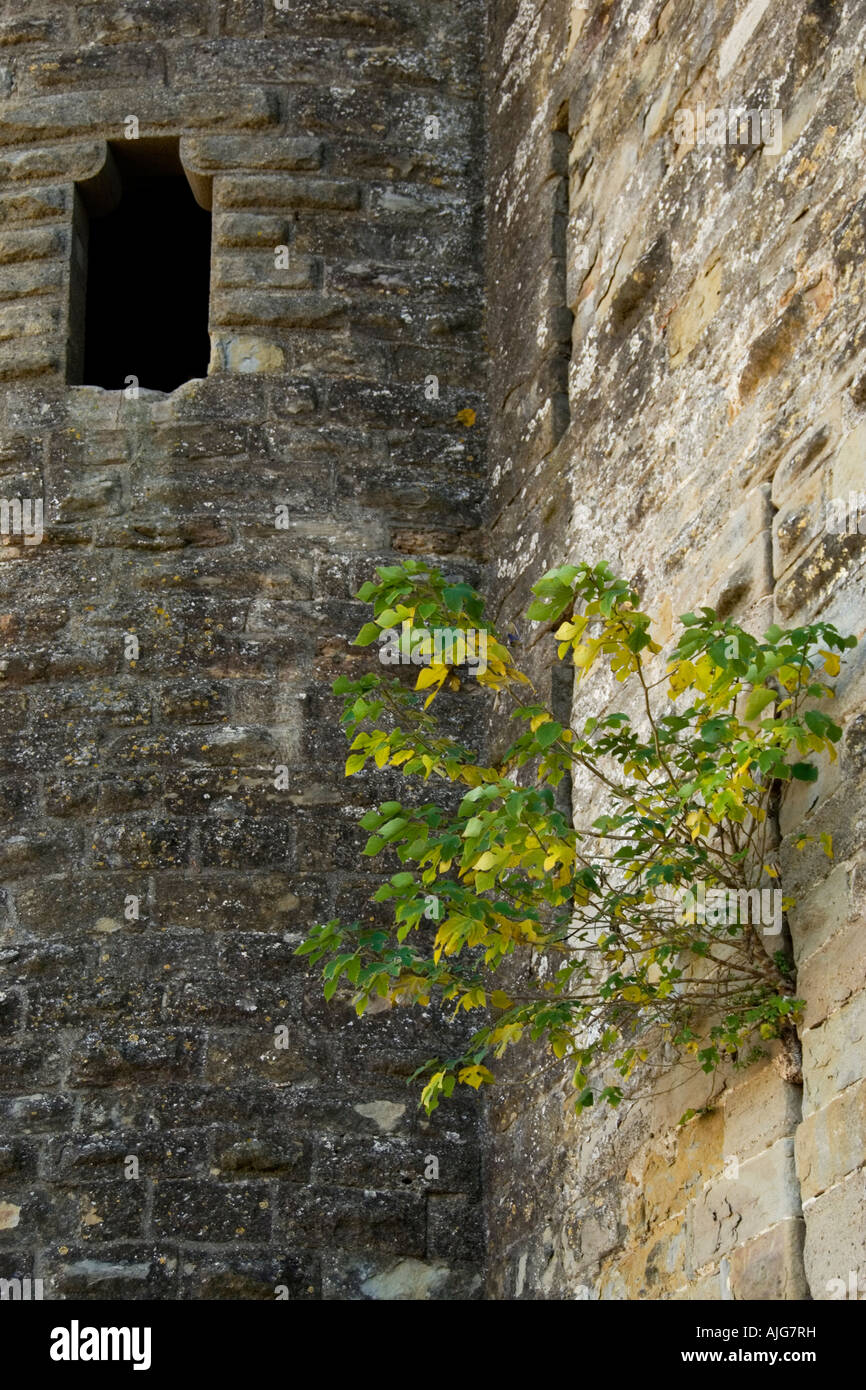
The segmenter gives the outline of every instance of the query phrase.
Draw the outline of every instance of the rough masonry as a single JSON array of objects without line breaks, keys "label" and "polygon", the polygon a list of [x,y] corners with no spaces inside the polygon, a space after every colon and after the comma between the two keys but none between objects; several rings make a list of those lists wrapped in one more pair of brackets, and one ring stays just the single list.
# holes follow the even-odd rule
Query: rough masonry
[{"label": "rough masonry", "polygon": [[[803,994],[802,1079],[776,1056],[715,1082],[673,1071],[664,1092],[577,1123],[563,1075],[522,1083],[535,1059],[526,1052],[482,1113],[455,1101],[422,1120],[404,1078],[450,1038],[444,1019],[385,1013],[357,1022],[291,955],[313,919],[357,912],[371,885],[359,869],[357,819],[395,787],[386,778],[345,780],[331,679],[357,661],[348,644],[362,614],[350,597],[377,561],[421,554],[494,589],[500,616],[517,624],[533,581],[553,562],[603,557],[637,581],[667,638],[679,613],[706,601],[753,627],[822,616],[864,635],[863,532],[827,528],[828,505],[866,488],[866,341],[864,335],[866,16],[856,0],[492,0],[487,16],[474,0],[183,0],[8,0],[0,19],[0,496],[45,500],[42,543],[4,534],[0,567],[3,919],[0,1072],[0,1276],[43,1277],[48,1297],[317,1298],[826,1299],[853,1277],[866,1290],[866,1011],[863,648],[848,665],[838,704],[848,727],[839,762],[788,806],[778,846]],[[209,373],[169,394],[105,392],[80,380],[81,208],[107,198],[130,114],[143,141],[175,139],[190,187],[213,215]],[[832,832],[836,859],[789,848],[801,828]],[[575,701],[575,716],[606,710],[622,695],[596,682]],[[571,794],[585,815],[593,794],[577,780]],[[551,696],[566,710],[573,692],[561,682]]]},{"label": "rough masonry", "polygon": [[[865,525],[838,535],[827,525],[830,501],[866,491],[866,340],[864,334],[866,16],[861,5],[827,0],[569,4],[494,5],[489,36],[488,331],[491,344],[491,542],[502,613],[512,619],[525,608],[530,583],[552,563],[603,558],[638,583],[666,641],[675,616],[706,602],[757,631],[821,617],[863,637]],[[863,1213],[866,1177],[866,949],[864,945],[864,649],[848,665],[836,704],[848,727],[838,762],[786,806],[780,851],[784,891],[799,900],[790,920],[801,991],[809,1000],[802,1037],[802,1085],[784,1077],[772,1059],[716,1083],[672,1072],[662,1094],[576,1122],[564,1078],[546,1076],[528,1105],[524,1088],[505,1089],[490,1105],[487,1200],[491,1296],[500,1298],[827,1299],[866,1285]],[[622,691],[599,679],[580,693],[575,718],[623,707]],[[790,848],[800,830],[833,834],[836,860]],[[742,142],[726,139],[729,112],[759,112]],[[577,781],[572,792],[583,822],[591,818],[595,792]],[[712,1099],[711,1111],[679,1129],[678,1117]]]},{"label": "rough masonry", "polygon": [[[330,1005],[293,951],[312,922],[359,911],[373,886],[360,874],[358,817],[390,790],[384,778],[347,781],[332,678],[358,661],[348,647],[364,614],[351,597],[376,564],[422,553],[477,576],[484,431],[481,325],[480,29],[474,4],[296,3],[141,0],[10,4],[0,20],[0,256],[3,497],[45,498],[45,537],[37,546],[6,534],[1,561],[3,984],[0,1012],[0,1275],[44,1278],[46,1298],[366,1298],[478,1296],[482,1247],[478,1132],[471,1104],[425,1121],[405,1077],[448,1036],[446,1022],[377,1016],[358,1022],[346,1005]],[[101,197],[134,114],[140,141],[180,136],[183,166],[199,201],[212,209],[209,375],[167,395],[76,386],[77,199]]]}]

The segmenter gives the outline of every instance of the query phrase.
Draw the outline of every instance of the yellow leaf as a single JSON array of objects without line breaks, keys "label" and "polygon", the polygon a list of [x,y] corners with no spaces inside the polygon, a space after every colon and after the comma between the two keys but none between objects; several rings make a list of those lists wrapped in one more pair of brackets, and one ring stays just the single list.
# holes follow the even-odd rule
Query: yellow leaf
[{"label": "yellow leaf", "polygon": [[419,673],[415,688],[417,690],[422,690],[436,684],[440,684],[444,680],[448,673],[448,668],[440,664],[423,668]]},{"label": "yellow leaf", "polygon": [[821,650],[820,655],[824,657],[824,668],[828,675],[832,677],[838,676],[840,671],[840,659],[838,654],[827,652]]},{"label": "yellow leaf", "polygon": [[477,1090],[483,1082],[493,1082],[492,1073],[484,1066],[475,1064],[464,1068],[458,1074],[458,1081],[462,1084],[466,1084]]},{"label": "yellow leaf", "polygon": [[445,1077],[445,1072],[441,1071],[434,1074],[422,1091],[421,1102],[425,1107],[434,1100],[441,1085]]}]

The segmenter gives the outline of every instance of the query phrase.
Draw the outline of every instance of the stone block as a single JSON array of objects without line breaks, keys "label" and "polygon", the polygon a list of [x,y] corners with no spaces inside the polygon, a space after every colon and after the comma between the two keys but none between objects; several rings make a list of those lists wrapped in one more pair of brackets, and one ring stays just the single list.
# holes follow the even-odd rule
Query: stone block
[{"label": "stone block", "polygon": [[794,1141],[791,1137],[778,1140],[771,1148],[739,1164],[737,1178],[723,1178],[711,1184],[693,1206],[690,1213],[691,1256],[695,1267],[699,1268],[730,1254],[737,1247],[778,1222],[793,1219],[800,1215],[800,1197],[794,1163]]},{"label": "stone block", "polygon": [[[854,874],[852,865],[846,862],[836,865],[822,882],[804,897],[800,899],[788,914],[796,961],[802,963],[823,946],[842,928],[853,921],[862,920],[862,913],[866,905],[854,900]],[[858,881],[857,886],[862,893],[862,881]]]},{"label": "stone block", "polygon": [[794,1133],[800,1116],[801,1092],[799,1087],[782,1080],[775,1066],[769,1063],[747,1069],[732,1089],[726,1090],[724,1098],[724,1145],[723,1164],[727,1165],[731,1158],[737,1158],[741,1162],[769,1148],[779,1140]]},{"label": "stone block", "polygon": [[289,290],[307,290],[316,288],[318,280],[317,266],[313,258],[305,256],[289,256],[289,264],[283,268],[275,264],[275,248],[269,248],[260,253],[238,253],[214,258],[212,266],[212,284],[221,289],[230,289],[240,287],[256,290],[266,288]]},{"label": "stone block", "polygon": [[348,1251],[354,1251],[368,1257],[379,1251],[420,1259],[424,1257],[426,1236],[426,1207],[424,1197],[409,1193],[322,1187],[304,1187],[281,1184],[279,1198],[281,1211],[280,1232],[292,1244],[303,1243],[318,1248],[324,1245]]},{"label": "stone block", "polygon": [[854,1083],[866,1079],[866,991],[861,991],[816,1027],[802,1032],[804,1091],[804,1114],[808,1115],[831,1101],[835,1095]]},{"label": "stone block", "polygon": [[230,1244],[265,1241],[269,1239],[273,1217],[273,1185],[261,1181],[228,1184],[212,1180],[172,1180],[159,1181],[155,1188],[152,1223],[154,1231],[164,1238],[178,1239],[185,1243]]},{"label": "stone block", "polygon": [[79,91],[157,86],[165,83],[165,57],[161,49],[154,45],[139,43],[127,43],[118,47],[96,46],[53,53],[49,61],[33,61],[19,74],[18,95],[25,96],[69,90]]},{"label": "stone block", "polygon": [[203,1052],[203,1036],[196,1030],[152,1027],[138,1031],[120,1031],[105,1027],[85,1034],[73,1045],[70,1063],[70,1079],[75,1086],[120,1086],[174,1081],[194,1077],[200,1068]]},{"label": "stone block", "polygon": [[356,182],[348,180],[336,180],[323,177],[297,178],[256,173],[244,175],[221,175],[216,178],[215,199],[220,212],[229,209],[297,209],[351,211],[360,207],[360,188]]},{"label": "stone block", "polygon": [[318,1253],[297,1249],[282,1255],[273,1253],[265,1246],[260,1248],[243,1249],[233,1253],[213,1253],[188,1250],[184,1252],[180,1297],[184,1299],[218,1301],[282,1300],[299,1301],[319,1300],[322,1296],[321,1261]]},{"label": "stone block", "polygon": [[819,1301],[849,1299],[853,1290],[858,1300],[862,1301],[866,1282],[866,1253],[864,1249],[862,1215],[866,1198],[866,1168],[861,1168],[805,1205],[806,1235],[804,1251],[804,1261],[812,1299]]},{"label": "stone block", "polygon": [[850,1085],[820,1109],[815,1110],[802,1121],[796,1133],[796,1161],[803,1201],[817,1197],[835,1184],[860,1168],[866,1166],[866,1081],[861,1080]]},{"label": "stone block", "polygon": [[805,1000],[804,1023],[807,1028],[813,1028],[826,1019],[853,996],[866,988],[866,956],[863,951],[863,925],[860,919],[846,923],[818,950],[812,953],[800,966],[798,974],[798,992]]},{"label": "stone block", "polygon": [[801,1218],[793,1218],[779,1223],[734,1250],[730,1258],[730,1283],[732,1298],[737,1301],[802,1301],[811,1298],[803,1263],[803,1246],[805,1234],[805,1224]]},{"label": "stone block", "polygon": [[447,1263],[442,1259],[433,1257],[422,1259],[413,1257],[391,1258],[373,1253],[361,1254],[338,1251],[323,1257],[323,1297],[334,1300],[411,1301],[465,1301],[483,1298],[482,1278],[473,1264]]},{"label": "stone block", "polygon": [[101,1246],[97,1252],[87,1245],[72,1241],[61,1247],[53,1244],[42,1252],[42,1267],[45,1271],[45,1297],[62,1299],[133,1300],[175,1300],[178,1295],[178,1263],[175,1248],[169,1243],[163,1248],[148,1245],[124,1243],[114,1246]]},{"label": "stone block", "polygon": [[272,290],[268,292],[257,290],[222,290],[216,292],[213,299],[211,321],[215,326],[267,325],[285,329],[335,327],[345,315],[346,307],[344,300],[311,291]]},{"label": "stone block", "polygon": [[99,0],[78,7],[76,13],[78,29],[83,41],[95,44],[124,44],[131,38],[145,38],[175,40],[201,35],[207,32],[208,20],[208,0],[188,0],[180,9],[168,0]]},{"label": "stone block", "polygon": [[299,171],[318,169],[322,163],[324,146],[321,140],[310,136],[273,137],[199,136],[184,138],[181,148],[181,159],[196,170],[221,171],[229,169]]}]

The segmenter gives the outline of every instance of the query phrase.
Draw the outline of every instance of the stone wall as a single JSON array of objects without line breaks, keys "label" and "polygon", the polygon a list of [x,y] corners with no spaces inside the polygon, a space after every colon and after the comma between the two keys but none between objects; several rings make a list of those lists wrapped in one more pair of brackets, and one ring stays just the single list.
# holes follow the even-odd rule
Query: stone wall
[{"label": "stone wall", "polygon": [[[471,0],[275,4],[268,0],[8,0],[0,17],[0,495],[45,500],[45,538],[37,545],[7,533],[0,558],[2,757],[3,985],[0,1005],[0,1275],[44,1278],[46,1297],[291,1298],[476,1297],[480,1291],[479,1147],[472,1105],[421,1119],[405,1076],[449,1036],[443,1021],[378,1015],[359,1022],[344,1004],[328,1006],[292,951],[313,921],[355,913],[372,887],[359,872],[359,815],[393,788],[385,777],[345,780],[333,676],[358,664],[348,645],[363,615],[350,598],[375,563],[422,552],[471,577],[476,571],[482,464],[480,13]],[[209,375],[166,395],[143,389],[137,398],[80,385],[80,267],[75,200],[101,197],[132,113],[142,140],[179,136],[189,182],[213,212]],[[276,268],[274,246],[286,244],[289,266]]]},{"label": "stone wall", "polygon": [[[343,1002],[329,1006],[291,953],[312,920],[355,913],[367,892],[356,822],[366,806],[398,789],[387,777],[344,780],[332,676],[364,662],[347,646],[362,614],[349,597],[378,560],[422,553],[473,579],[486,554],[501,616],[516,624],[534,580],[555,561],[603,556],[638,582],[667,639],[678,613],[705,601],[755,628],[822,615],[863,636],[863,536],[827,529],[827,503],[866,488],[866,348],[862,318],[866,191],[866,20],[855,0],[500,0],[485,19],[473,0],[364,0],[350,7],[267,0],[8,0],[0,14],[0,497],[45,499],[42,543],[2,536],[0,811],[4,820],[0,1026],[0,1276],[44,1277],[47,1297],[460,1298],[483,1292],[478,1116],[467,1101],[420,1119],[404,1077],[450,1036],[442,1019],[380,1013],[359,1023]],[[786,806],[778,845],[803,995],[802,1084],[781,1056],[710,1081],[672,1069],[659,1094],[577,1121],[565,1078],[523,1055],[486,1108],[485,1185],[491,1298],[828,1298],[866,1285],[862,1216],[866,1142],[866,953],[864,949],[864,654],[855,653],[839,688],[847,731],[838,764]],[[80,387],[83,211],[109,197],[129,114],[144,141],[174,138],[195,196],[213,211],[209,375],[168,395]],[[742,142],[689,141],[687,123],[741,106],[766,115]],[[575,700],[575,717],[609,708],[622,696],[598,680]],[[835,859],[790,848],[802,828],[834,834]],[[481,181],[487,168],[486,341],[483,337]],[[579,779],[571,792],[583,818],[597,800]],[[483,453],[488,389],[492,445],[488,486]],[[710,1100],[710,1111],[680,1128],[679,1115]]]},{"label": "stone wall", "polygon": [[[603,557],[638,583],[666,641],[676,615],[705,602],[756,630],[822,616],[863,638],[865,536],[831,534],[826,503],[866,488],[866,340],[864,336],[866,17],[860,5],[829,0],[666,0],[615,3],[515,0],[492,6],[489,37],[488,314],[493,353],[490,390],[492,578],[509,621],[525,608],[530,584],[552,563]],[[789,922],[807,1009],[802,1032],[802,1087],[780,1057],[711,1081],[671,1071],[660,1094],[578,1121],[570,1111],[567,1078],[547,1072],[535,1081],[527,1104],[528,1055],[488,1106],[487,1199],[491,1294],[499,1298],[827,1299],[866,1285],[862,1207],[866,1189],[866,949],[864,945],[864,652],[848,661],[837,703],[848,727],[838,763],[788,802],[780,828],[784,890],[799,900]],[[743,143],[689,142],[686,109],[697,126],[702,110],[764,109],[767,125]],[[574,716],[622,706],[623,693],[600,678],[579,693]],[[790,847],[800,830],[832,832],[836,859]],[[577,782],[573,800],[585,822],[598,801],[592,788]],[[710,1112],[679,1128],[678,1117],[710,1099]]]}]

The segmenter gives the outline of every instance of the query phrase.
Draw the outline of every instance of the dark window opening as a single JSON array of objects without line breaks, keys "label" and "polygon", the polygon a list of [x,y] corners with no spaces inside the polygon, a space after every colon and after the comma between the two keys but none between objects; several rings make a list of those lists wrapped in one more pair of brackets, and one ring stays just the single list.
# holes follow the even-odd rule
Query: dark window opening
[{"label": "dark window opening", "polygon": [[117,391],[133,385],[168,392],[191,379],[206,376],[210,352],[208,329],[211,214],[198,204],[182,168],[177,141],[141,141],[141,149],[110,148],[108,176],[102,179],[98,199],[83,186],[77,204],[70,313],[69,380]]}]

